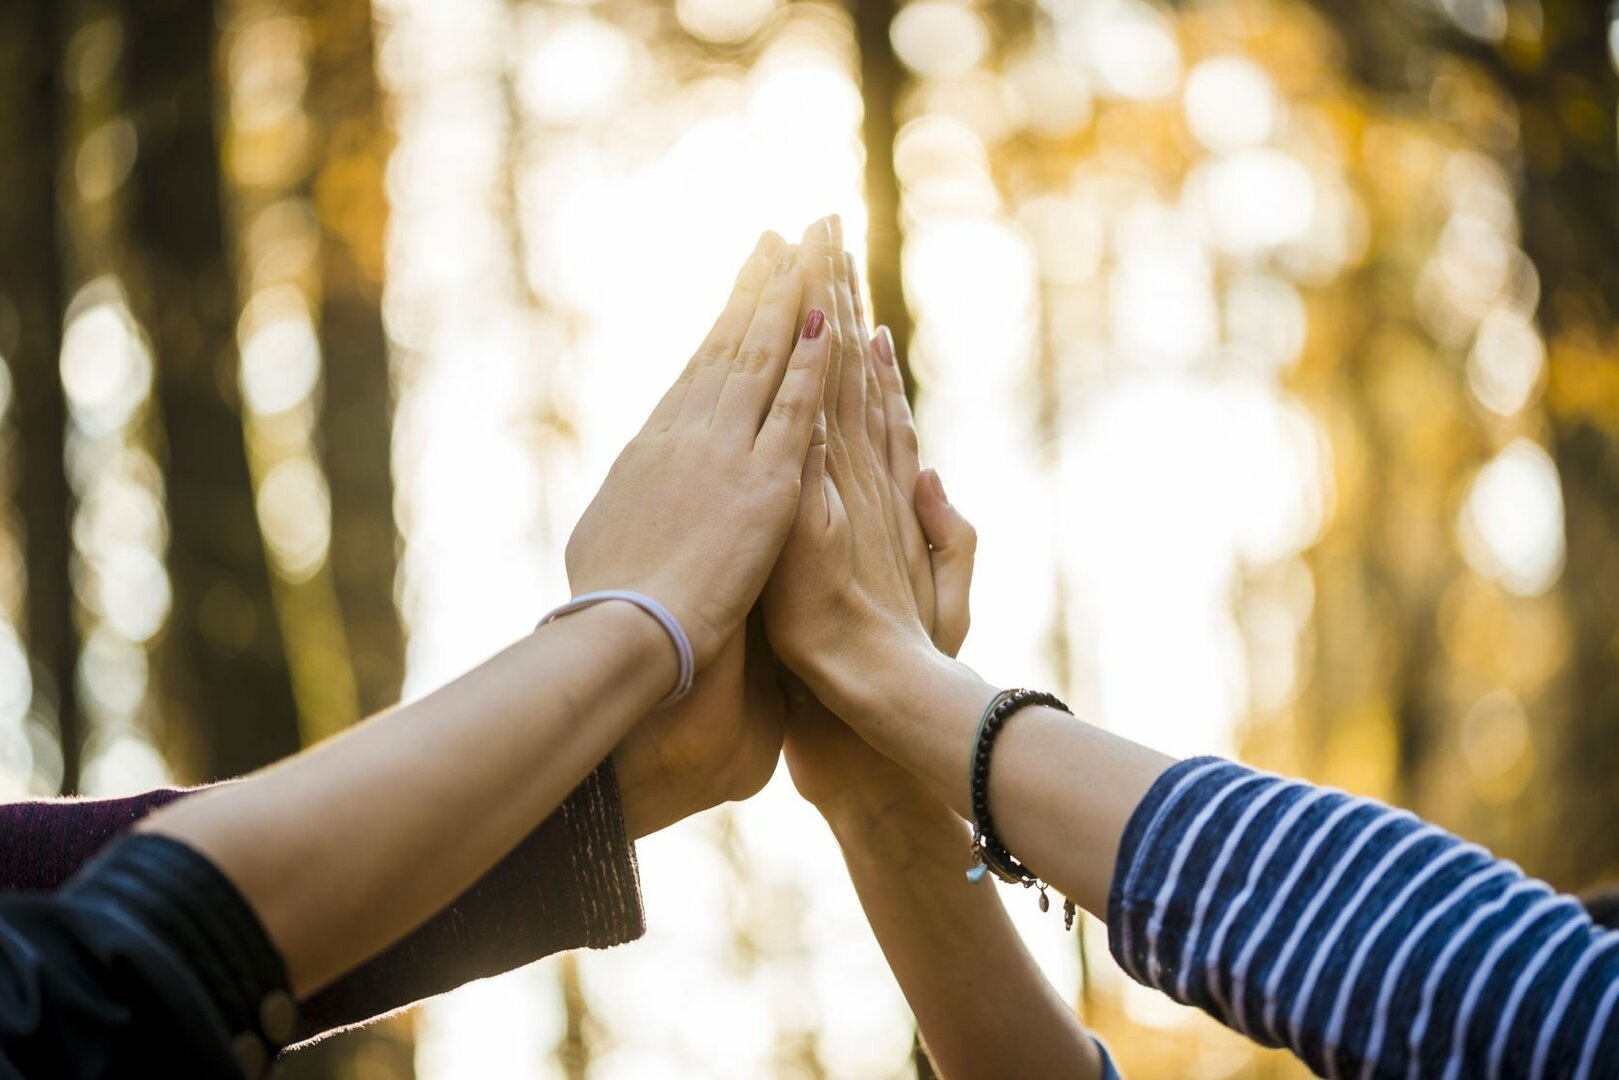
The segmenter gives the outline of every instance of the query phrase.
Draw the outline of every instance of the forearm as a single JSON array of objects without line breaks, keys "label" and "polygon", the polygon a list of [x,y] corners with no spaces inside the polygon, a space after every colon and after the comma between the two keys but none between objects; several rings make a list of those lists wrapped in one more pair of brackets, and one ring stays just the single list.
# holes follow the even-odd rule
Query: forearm
[{"label": "forearm", "polygon": [[[1060,712],[1036,707],[1018,712],[995,741],[988,785],[989,807],[1001,842],[1034,872],[1085,909],[1105,918],[1108,892],[1121,837],[1135,807],[1173,759]],[[998,690],[960,663],[936,654],[928,657],[872,666],[878,677],[848,680],[837,710],[871,743],[926,783],[932,793],[964,818],[970,818],[970,767],[979,715]]]},{"label": "forearm", "polygon": [[991,882],[970,883],[964,874],[970,837],[964,825],[945,805],[930,800],[891,802],[881,794],[826,812],[870,925],[915,1015],[926,1048],[944,1080],[981,1077],[1028,1076],[1100,1077],[1103,1071],[1097,1045],[1041,973],[1011,923]]},{"label": "forearm", "polygon": [[[400,940],[303,1001],[304,1039],[362,1023],[473,980],[508,971],[562,950],[617,944],[637,937],[644,929],[630,832],[633,782],[643,825],[651,809],[690,805],[697,797],[670,777],[618,772],[605,761],[580,783],[551,815],[495,866],[445,908]],[[41,799],[0,806],[0,893],[56,890],[101,850],[165,804],[211,791],[211,787],[185,789],[163,788],[131,796],[102,799]]]},{"label": "forearm", "polygon": [[444,906],[518,843],[613,747],[674,681],[674,653],[657,624],[625,605],[609,604],[577,613],[534,634],[427,698],[378,718],[242,783],[186,800],[154,815],[141,828],[173,836],[206,854],[243,891],[281,951],[296,991],[303,996],[386,946]]},{"label": "forearm", "polygon": [[472,981],[510,971],[555,953],[580,948],[603,948],[633,940],[645,933],[634,847],[627,836],[611,761],[599,765],[539,826],[456,900],[398,941],[302,1001],[303,1038],[315,1038],[334,1030],[363,1023]]}]

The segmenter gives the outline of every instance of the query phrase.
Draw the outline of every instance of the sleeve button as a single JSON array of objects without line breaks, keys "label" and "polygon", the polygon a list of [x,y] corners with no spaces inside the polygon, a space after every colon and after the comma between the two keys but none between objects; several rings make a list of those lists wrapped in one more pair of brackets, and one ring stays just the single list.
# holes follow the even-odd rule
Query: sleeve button
[{"label": "sleeve button", "polygon": [[278,990],[267,994],[262,1000],[259,1012],[260,1026],[265,1036],[279,1046],[284,1046],[293,1041],[297,1032],[298,1020],[298,1008],[288,992]]},{"label": "sleeve button", "polygon": [[269,1061],[267,1049],[262,1039],[251,1032],[242,1032],[232,1040],[232,1050],[247,1076],[256,1078],[263,1075]]}]

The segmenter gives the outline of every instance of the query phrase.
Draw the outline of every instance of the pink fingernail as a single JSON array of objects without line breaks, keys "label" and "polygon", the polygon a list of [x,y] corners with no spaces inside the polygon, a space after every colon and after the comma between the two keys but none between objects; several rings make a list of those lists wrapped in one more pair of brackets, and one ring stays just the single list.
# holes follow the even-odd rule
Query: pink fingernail
[{"label": "pink fingernail", "polygon": [[806,319],[803,330],[802,337],[806,340],[816,340],[820,335],[824,325],[824,313],[819,308],[811,310]]},{"label": "pink fingernail", "polygon": [[931,476],[931,483],[938,497],[947,504],[949,500],[937,470],[930,470]]},{"label": "pink fingernail", "polygon": [[889,327],[885,325],[878,327],[874,340],[875,351],[882,362],[890,366],[894,366],[896,362],[892,337]]}]

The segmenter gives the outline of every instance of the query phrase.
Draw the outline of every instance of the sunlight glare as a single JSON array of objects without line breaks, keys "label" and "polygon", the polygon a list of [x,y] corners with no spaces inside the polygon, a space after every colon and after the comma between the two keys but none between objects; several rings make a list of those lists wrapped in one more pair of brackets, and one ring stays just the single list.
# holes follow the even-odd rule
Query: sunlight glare
[{"label": "sunlight glare", "polygon": [[1468,356],[1468,387],[1481,405],[1500,416],[1509,417],[1521,411],[1533,398],[1544,378],[1547,359],[1545,346],[1531,318],[1511,308],[1497,306],[1482,320],[1475,343]]},{"label": "sunlight glare", "polygon": [[621,31],[600,20],[583,15],[554,26],[526,26],[527,36],[534,39],[517,72],[517,93],[523,105],[538,119],[560,123],[575,123],[600,114],[614,105],[636,61],[629,42]]},{"label": "sunlight glare", "polygon": [[1259,145],[1270,136],[1278,106],[1270,79],[1258,65],[1241,56],[1220,56],[1200,62],[1188,76],[1184,92],[1187,120],[1195,137],[1209,149],[1218,152],[1229,152]]},{"label": "sunlight glare", "polygon": [[1538,596],[1554,583],[1562,570],[1564,555],[1564,519],[1560,480],[1555,464],[1543,448],[1522,437],[1514,440],[1480,470],[1462,510],[1458,530],[1462,553],[1479,574],[1499,580],[1508,590],[1520,596]]}]

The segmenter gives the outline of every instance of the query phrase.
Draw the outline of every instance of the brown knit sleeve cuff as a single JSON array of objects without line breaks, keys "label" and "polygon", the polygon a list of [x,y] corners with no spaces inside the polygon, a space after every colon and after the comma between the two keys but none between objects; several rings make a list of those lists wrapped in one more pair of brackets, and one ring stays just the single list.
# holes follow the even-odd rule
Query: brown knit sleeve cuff
[{"label": "brown knit sleeve cuff", "polygon": [[646,930],[635,851],[626,833],[616,775],[610,758],[589,775],[553,814],[472,887],[416,931],[304,1002],[305,1039],[367,1022],[469,982],[509,971],[554,953],[583,947],[604,948],[639,938]]},{"label": "brown knit sleeve cuff", "polygon": [[558,810],[573,840],[568,852],[573,864],[573,875],[578,884],[584,947],[605,948],[639,939],[645,933],[645,916],[635,849],[626,829],[620,791],[612,758],[607,758],[570,796]]}]

